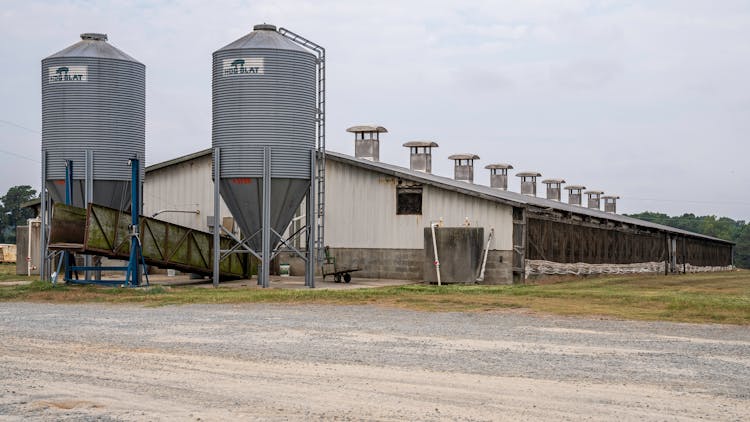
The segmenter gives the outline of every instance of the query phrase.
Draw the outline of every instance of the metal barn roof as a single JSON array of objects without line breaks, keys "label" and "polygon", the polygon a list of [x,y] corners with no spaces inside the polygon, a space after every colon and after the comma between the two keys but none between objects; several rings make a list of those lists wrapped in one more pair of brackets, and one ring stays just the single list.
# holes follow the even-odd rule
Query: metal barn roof
[{"label": "metal barn roof", "polygon": [[[344,154],[327,150],[326,155],[327,159],[385,174],[480,198],[513,206],[531,206],[543,209],[556,210],[596,218],[601,220],[612,221],[640,227],[663,231],[730,244],[735,244],[733,242],[680,229],[630,217],[551,200],[539,197],[535,197],[482,185],[470,184],[447,177],[416,171],[390,164],[360,159]],[[212,149],[207,149],[188,155],[146,167],[146,172],[157,170],[205,156],[211,156]]]}]

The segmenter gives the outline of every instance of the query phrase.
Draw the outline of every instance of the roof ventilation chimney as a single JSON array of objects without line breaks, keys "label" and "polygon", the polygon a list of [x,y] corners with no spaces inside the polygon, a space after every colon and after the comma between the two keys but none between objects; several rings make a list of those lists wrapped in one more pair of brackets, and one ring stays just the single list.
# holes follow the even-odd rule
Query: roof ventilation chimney
[{"label": "roof ventilation chimney", "polygon": [[588,208],[600,210],[600,201],[601,195],[605,192],[595,190],[592,190],[584,192],[588,197]]},{"label": "roof ventilation chimney", "polygon": [[604,199],[604,211],[606,212],[615,214],[616,212],[616,201],[621,197],[614,195],[606,195],[601,198]]},{"label": "roof ventilation chimney", "polygon": [[525,195],[536,196],[537,191],[536,186],[536,178],[541,176],[541,174],[537,172],[521,172],[516,174],[516,176],[521,178],[521,193]]},{"label": "roof ventilation chimney", "polygon": [[495,188],[506,190],[508,185],[507,172],[509,169],[513,169],[513,165],[502,163],[495,164],[489,164],[484,168],[490,170],[490,187]]},{"label": "roof ventilation chimney", "polygon": [[541,182],[546,185],[547,185],[546,190],[547,200],[561,201],[561,185],[566,181],[562,179],[546,179]]},{"label": "roof ventilation chimney", "polygon": [[567,185],[564,189],[568,190],[568,203],[571,205],[582,206],[582,191],[587,187],[580,185]]},{"label": "roof ventilation chimney", "polygon": [[388,133],[387,129],[381,126],[367,125],[361,125],[348,128],[346,131],[355,134],[355,157],[372,161],[377,162],[379,161],[379,133]]},{"label": "roof ventilation chimney", "polygon": [[411,141],[403,144],[403,146],[410,149],[410,170],[419,171],[427,173],[431,173],[431,149],[439,146],[437,143],[430,141]]},{"label": "roof ventilation chimney", "polygon": [[454,179],[460,181],[465,181],[473,184],[473,178],[474,174],[473,169],[474,166],[473,161],[479,159],[479,156],[472,154],[457,154],[449,156],[450,159],[455,161],[454,170]]}]

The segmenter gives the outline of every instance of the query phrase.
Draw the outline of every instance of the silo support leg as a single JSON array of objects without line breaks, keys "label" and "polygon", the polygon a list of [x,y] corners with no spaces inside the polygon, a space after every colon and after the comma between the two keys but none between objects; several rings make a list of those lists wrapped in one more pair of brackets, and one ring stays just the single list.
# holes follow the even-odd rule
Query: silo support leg
[{"label": "silo support leg", "polygon": [[311,168],[310,187],[308,193],[306,202],[307,208],[306,215],[307,235],[305,283],[306,288],[315,288],[315,265],[317,257],[315,251],[315,227],[316,223],[315,210],[315,179],[316,171],[315,166],[317,157],[315,150],[311,150]]},{"label": "silo support leg", "polygon": [[220,194],[220,148],[216,147],[213,152],[214,164],[214,201],[213,246],[213,286],[218,288],[220,273],[220,257],[221,253],[220,244],[220,229],[221,225],[219,222],[221,221]]},{"label": "silo support leg", "polygon": [[264,150],[262,209],[262,262],[259,274],[259,280],[264,288],[270,287],[270,273],[271,247],[270,243],[271,229],[270,224],[271,202],[271,148],[265,145]]}]

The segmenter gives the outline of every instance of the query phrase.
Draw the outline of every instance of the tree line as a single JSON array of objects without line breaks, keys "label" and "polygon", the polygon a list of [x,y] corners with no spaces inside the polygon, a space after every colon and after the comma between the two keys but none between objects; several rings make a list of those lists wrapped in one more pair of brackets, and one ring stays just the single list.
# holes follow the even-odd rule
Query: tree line
[{"label": "tree line", "polygon": [[636,214],[629,214],[628,216],[639,219],[676,228],[726,240],[731,241],[736,243],[734,255],[734,261],[736,266],[742,268],[750,268],[750,225],[743,220],[735,220],[725,217],[718,218],[715,216],[697,216],[691,213],[687,213],[680,216],[669,216],[663,213],[649,212],[644,212]]},{"label": "tree line", "polygon": [[16,225],[27,225],[27,219],[34,217],[34,210],[27,208],[22,208],[21,204],[30,200],[37,198],[37,192],[28,185],[12,186],[4,196],[0,197],[0,243],[16,244]]},{"label": "tree line", "polygon": [[[750,268],[750,225],[743,220],[735,220],[725,217],[718,218],[714,216],[697,216],[691,213],[687,213],[680,216],[669,216],[663,213],[649,212],[628,215],[628,216],[705,235],[735,242],[735,265],[742,268]],[[21,204],[36,198],[38,193],[28,185],[12,186],[4,196],[0,197],[0,243],[9,243],[14,244],[16,240],[16,225],[26,225],[28,218],[34,218],[33,210],[26,208],[21,208]]]}]

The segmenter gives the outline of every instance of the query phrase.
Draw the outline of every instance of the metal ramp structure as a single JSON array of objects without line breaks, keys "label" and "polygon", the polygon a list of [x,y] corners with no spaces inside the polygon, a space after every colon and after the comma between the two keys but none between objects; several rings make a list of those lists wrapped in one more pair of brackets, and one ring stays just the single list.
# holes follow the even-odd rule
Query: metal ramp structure
[{"label": "metal ramp structure", "polygon": [[[90,203],[86,209],[57,203],[53,206],[48,249],[100,256],[127,261],[131,259],[132,241],[131,231],[133,227],[131,214],[118,210]],[[212,256],[212,242],[213,234],[151,218],[139,216],[136,236],[139,241],[143,263],[166,269],[171,269],[208,276],[213,275]],[[245,278],[250,276],[250,266],[245,256],[233,255],[222,261],[219,270],[221,277],[227,279]],[[221,248],[231,249],[235,242],[229,238],[221,238]],[[85,267],[89,271],[97,271],[96,267]],[[97,269],[106,271],[106,267]]]}]

